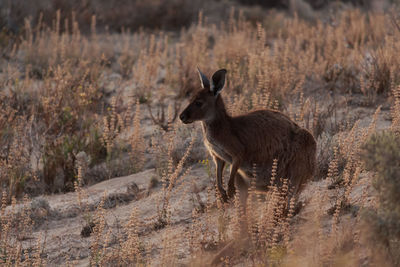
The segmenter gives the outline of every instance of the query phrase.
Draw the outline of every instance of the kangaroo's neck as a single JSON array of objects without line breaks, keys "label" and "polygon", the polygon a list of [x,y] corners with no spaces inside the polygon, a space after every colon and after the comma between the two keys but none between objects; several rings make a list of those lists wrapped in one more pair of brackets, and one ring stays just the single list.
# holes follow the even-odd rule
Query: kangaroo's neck
[{"label": "kangaroo's neck", "polygon": [[224,128],[228,127],[231,118],[227,112],[225,108],[225,106],[221,96],[219,95],[217,99],[215,109],[214,116],[207,120],[202,121],[202,124],[204,133],[211,133],[215,131],[219,131],[223,129]]}]

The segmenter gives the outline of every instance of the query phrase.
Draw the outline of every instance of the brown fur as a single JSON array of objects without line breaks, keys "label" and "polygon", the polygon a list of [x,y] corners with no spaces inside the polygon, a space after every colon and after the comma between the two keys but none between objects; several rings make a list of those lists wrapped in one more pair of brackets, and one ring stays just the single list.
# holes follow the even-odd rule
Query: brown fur
[{"label": "brown fur", "polygon": [[[219,93],[223,86],[226,70],[220,70],[213,75],[211,86],[204,75],[200,73],[204,88],[196,93],[188,107],[179,116],[184,123],[191,123],[195,121],[201,121],[203,129],[204,141],[217,166],[217,181],[218,189],[224,201],[235,194],[235,182],[241,193],[241,200],[245,203],[247,196],[247,189],[250,183],[250,179],[253,175],[255,163],[257,178],[256,183],[257,189],[266,191],[270,181],[273,159],[278,159],[277,178],[288,178],[290,184],[293,189],[293,193],[297,193],[305,182],[313,175],[315,168],[316,142],[313,137],[307,130],[300,127],[285,115],[277,111],[269,110],[257,110],[241,116],[233,117],[227,113],[222,98]],[[224,189],[222,183],[222,173],[225,163],[231,164],[231,171],[228,186],[228,195]],[[217,84],[222,85],[220,89]]]}]

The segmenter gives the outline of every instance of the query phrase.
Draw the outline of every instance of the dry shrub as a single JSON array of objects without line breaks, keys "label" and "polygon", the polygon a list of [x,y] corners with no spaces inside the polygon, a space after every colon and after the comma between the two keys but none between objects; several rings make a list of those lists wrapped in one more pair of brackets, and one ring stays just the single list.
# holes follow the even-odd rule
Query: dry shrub
[{"label": "dry shrub", "polygon": [[[166,132],[160,129],[156,130],[156,131],[152,138],[152,147],[151,152],[155,160],[155,169],[160,178],[166,173],[171,166],[176,167],[187,152],[187,148],[193,141],[193,136],[195,136],[194,145],[197,149],[195,151],[191,151],[184,163],[185,167],[197,163],[204,158],[206,151],[202,141],[202,133],[198,128],[192,127],[188,127],[176,122],[168,124],[168,131]],[[169,114],[171,114],[171,108],[168,110],[170,110]],[[171,115],[167,117],[171,118]]]},{"label": "dry shrub", "polygon": [[82,2],[77,0],[69,1],[62,0],[48,1],[31,0],[29,3],[19,0],[13,1],[5,1],[0,4],[0,14],[2,14],[0,21],[0,28],[5,27],[14,32],[18,32],[22,30],[24,23],[24,19],[30,17],[36,22],[41,16],[43,21],[47,24],[51,24],[54,14],[57,10],[61,11],[62,28],[72,17],[81,25],[84,32],[90,32],[90,27],[91,17],[95,14],[98,20],[98,26],[102,29],[107,28],[113,31],[120,31],[124,28],[129,28],[136,30],[143,28],[170,30],[177,30],[183,27],[188,27],[192,22],[196,20],[198,10],[201,8],[211,10],[216,7],[222,12],[228,3],[215,3],[215,1],[193,1],[189,2],[181,0],[171,0],[167,1],[153,0],[144,2],[142,1],[115,0],[111,1],[99,0],[91,0]]},{"label": "dry shrub", "polygon": [[[4,146],[2,153],[2,159],[0,162],[0,182],[3,188],[6,188],[9,195],[8,201],[10,201],[12,196],[21,196],[24,191],[24,186],[28,179],[32,177],[33,173],[30,167],[29,144],[26,141],[27,134],[23,130],[22,126],[24,122],[22,121],[16,123],[16,128],[11,130],[11,132],[7,133],[7,127],[4,128],[0,137],[5,138],[9,138],[13,141],[9,143],[5,140],[9,145]],[[7,137],[8,133],[12,136]]]},{"label": "dry shrub", "polygon": [[[72,21],[71,28],[60,30],[60,14],[58,11],[53,29],[39,23],[38,27],[33,29],[27,24],[24,38],[19,46],[17,59],[24,63],[25,73],[23,81],[17,78],[19,71],[7,67],[7,79],[1,81],[4,89],[1,107],[4,112],[1,118],[1,124],[5,126],[1,132],[1,142],[6,145],[2,151],[2,161],[6,165],[13,166],[2,171],[2,177],[15,177],[2,181],[2,186],[8,186],[12,195],[19,195],[28,180],[44,181],[51,192],[69,190],[73,190],[73,182],[77,174],[76,157],[81,152],[87,154],[90,169],[110,158],[113,152],[116,156],[125,145],[113,147],[116,134],[129,123],[127,116],[129,112],[126,107],[127,103],[107,100],[109,89],[119,85],[112,80],[107,82],[104,77],[108,63],[103,49],[93,47],[91,42],[97,40],[96,32],[92,33],[90,40],[81,35],[76,21]],[[134,161],[139,164],[135,168],[137,172],[143,164],[139,162],[143,148],[138,149],[138,157]],[[114,177],[122,171],[111,171],[110,176]],[[140,136],[136,136],[134,143],[140,143]],[[140,127],[139,116],[136,120],[136,128]],[[12,160],[19,164],[10,164]],[[40,83],[34,78],[41,78]],[[115,168],[122,168],[120,164]]]},{"label": "dry shrub", "polygon": [[25,265],[34,265],[38,266],[46,264],[46,261],[42,257],[44,241],[42,235],[37,239],[35,244],[32,249],[27,249],[22,246],[23,241],[31,238],[33,231],[32,210],[29,204],[29,199],[25,195],[22,205],[19,209],[19,212],[16,212],[17,208],[17,203],[15,198],[12,198],[12,209],[6,210],[7,202],[7,193],[3,190],[0,223],[0,262],[5,265],[13,265],[17,262],[19,263],[23,261]]},{"label": "dry shrub", "polygon": [[392,123],[391,128],[394,133],[398,135],[400,134],[400,86],[396,87],[398,88],[393,88],[392,92],[394,99],[393,104],[391,110],[392,119]]},{"label": "dry shrub", "polygon": [[157,229],[164,228],[168,223],[169,225],[171,219],[170,200],[174,192],[176,192],[184,183],[183,178],[189,173],[191,169],[190,167],[185,169],[185,164],[190,154],[196,139],[196,136],[193,134],[190,142],[185,152],[176,165],[174,165],[173,159],[171,155],[173,148],[173,139],[170,138],[168,144],[168,155],[169,155],[166,169],[162,170],[161,183],[162,181],[162,194],[160,194],[160,198],[157,204],[157,219],[154,226],[156,230]]}]

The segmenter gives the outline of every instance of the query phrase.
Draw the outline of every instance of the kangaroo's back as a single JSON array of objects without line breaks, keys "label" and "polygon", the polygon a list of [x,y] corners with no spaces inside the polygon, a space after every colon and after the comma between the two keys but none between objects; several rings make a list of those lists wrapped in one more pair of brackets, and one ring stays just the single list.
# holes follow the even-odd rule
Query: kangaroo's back
[{"label": "kangaroo's back", "polygon": [[287,116],[280,112],[271,110],[259,110],[240,116],[231,118],[231,135],[235,136],[239,142],[245,144],[245,150],[242,165],[239,171],[246,178],[250,178],[256,170],[257,177],[257,187],[264,188],[269,185],[273,162],[274,158],[278,160],[278,165],[277,174],[279,178],[287,178],[297,191],[303,183],[313,175],[315,167],[315,162],[316,144],[312,135],[306,130],[302,128],[292,121]]}]

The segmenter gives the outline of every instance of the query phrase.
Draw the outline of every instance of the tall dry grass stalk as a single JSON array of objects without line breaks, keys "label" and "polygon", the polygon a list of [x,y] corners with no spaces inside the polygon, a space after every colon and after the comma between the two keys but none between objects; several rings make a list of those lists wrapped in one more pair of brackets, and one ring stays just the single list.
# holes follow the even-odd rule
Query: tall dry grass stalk
[{"label": "tall dry grass stalk", "polygon": [[139,172],[143,167],[145,163],[145,155],[144,155],[146,147],[145,146],[145,141],[143,137],[140,121],[141,119],[141,112],[139,99],[137,99],[136,103],[136,107],[135,114],[133,120],[133,127],[134,127],[130,142],[131,146],[131,152],[132,168],[133,172]]},{"label": "tall dry grass stalk", "polygon": [[[173,192],[177,190],[185,177],[189,172],[191,168],[184,169],[184,164],[190,153],[193,147],[195,139],[195,135],[193,135],[190,143],[185,153],[181,159],[176,167],[174,167],[172,162],[170,161],[168,165],[168,171],[164,173],[162,178],[163,186],[162,193],[160,196],[163,198],[159,200],[158,221],[161,225],[169,223],[171,218],[170,207],[170,200],[172,196]],[[170,149],[172,149],[172,144],[170,144]]]}]

